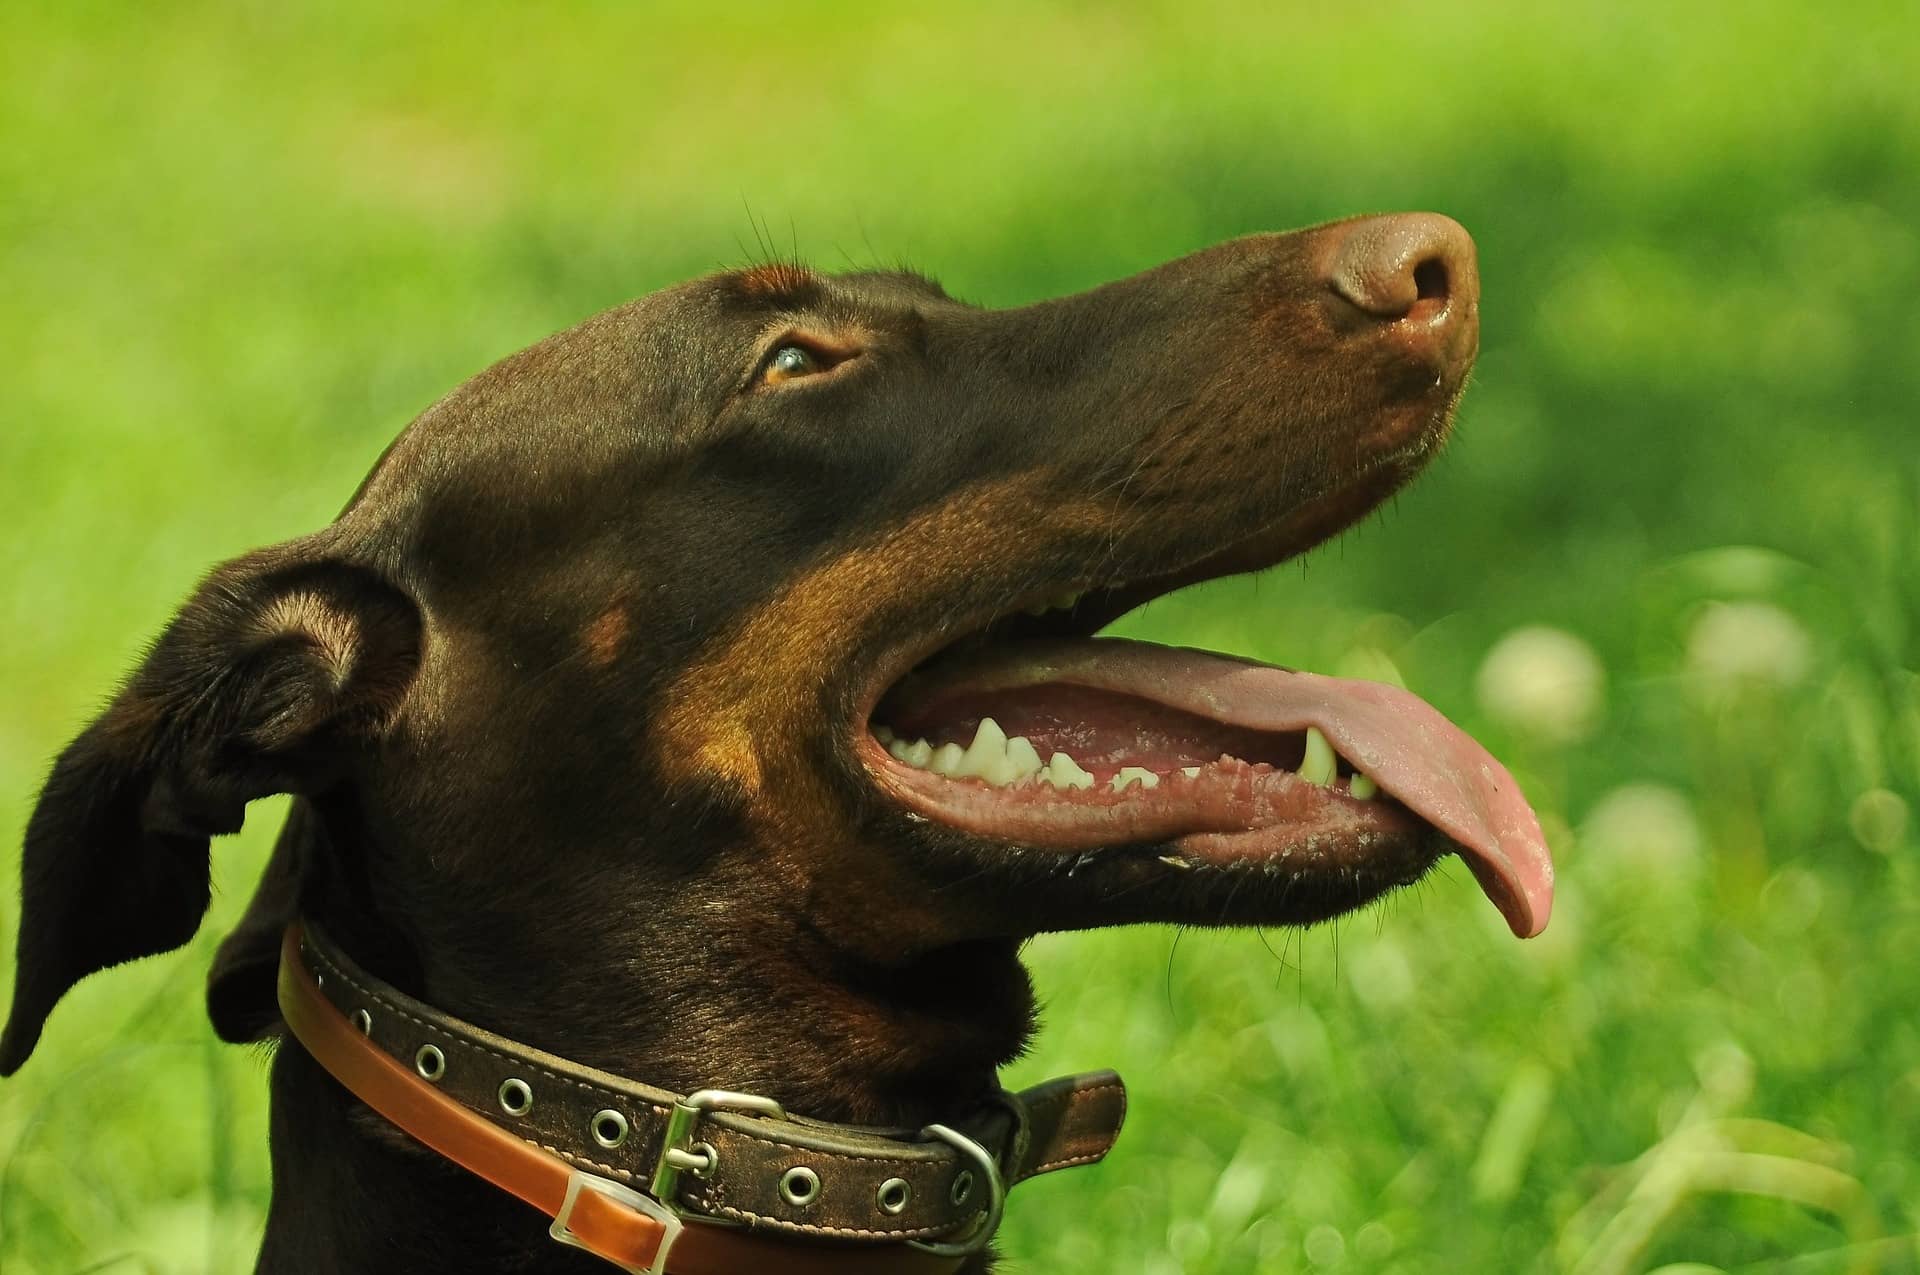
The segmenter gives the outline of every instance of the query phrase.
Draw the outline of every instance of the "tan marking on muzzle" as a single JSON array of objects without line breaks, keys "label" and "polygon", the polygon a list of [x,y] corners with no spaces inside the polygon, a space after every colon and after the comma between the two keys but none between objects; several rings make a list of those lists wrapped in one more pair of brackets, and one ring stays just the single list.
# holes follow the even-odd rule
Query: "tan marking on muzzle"
[{"label": "tan marking on muzzle", "polygon": [[1060,495],[1061,478],[1051,471],[1031,471],[964,489],[948,502],[807,567],[774,597],[713,643],[667,690],[656,736],[661,773],[679,781],[720,777],[757,797],[784,771],[804,770],[806,760],[796,744],[816,731],[828,680],[846,674],[842,663],[902,599],[924,598],[929,605],[1012,544],[1025,553],[1044,554],[1048,529],[1079,533],[1111,524],[1110,510]]}]

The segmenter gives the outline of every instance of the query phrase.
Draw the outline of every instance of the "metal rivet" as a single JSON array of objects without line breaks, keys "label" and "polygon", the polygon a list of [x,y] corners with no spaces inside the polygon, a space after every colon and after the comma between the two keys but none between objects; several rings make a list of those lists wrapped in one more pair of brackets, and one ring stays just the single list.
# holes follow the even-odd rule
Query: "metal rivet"
[{"label": "metal rivet", "polygon": [[904,1211],[911,1197],[911,1185],[905,1180],[897,1177],[889,1179],[882,1183],[877,1192],[877,1200],[879,1208],[888,1215],[898,1215]]},{"label": "metal rivet", "polygon": [[950,1200],[956,1205],[964,1203],[971,1195],[975,1182],[975,1176],[971,1169],[963,1169],[955,1176],[950,1193]]},{"label": "metal rivet", "polygon": [[614,1149],[623,1144],[629,1134],[629,1125],[625,1116],[617,1110],[605,1109],[594,1114],[591,1123],[591,1133],[597,1144],[605,1149]]},{"label": "metal rivet", "polygon": [[804,1166],[794,1166],[786,1171],[779,1183],[780,1194],[789,1205],[802,1208],[809,1206],[817,1199],[821,1188],[820,1178],[813,1170]]},{"label": "metal rivet", "polygon": [[371,1016],[365,1008],[355,1010],[350,1019],[362,1034],[370,1036],[372,1023]]},{"label": "metal rivet", "polygon": [[501,1083],[498,1092],[500,1106],[507,1114],[518,1116],[526,1114],[533,1104],[533,1093],[527,1083],[518,1078],[509,1077]]},{"label": "metal rivet", "polygon": [[431,1044],[424,1044],[416,1053],[415,1060],[416,1072],[428,1081],[437,1081],[445,1072],[445,1056],[439,1048]]}]

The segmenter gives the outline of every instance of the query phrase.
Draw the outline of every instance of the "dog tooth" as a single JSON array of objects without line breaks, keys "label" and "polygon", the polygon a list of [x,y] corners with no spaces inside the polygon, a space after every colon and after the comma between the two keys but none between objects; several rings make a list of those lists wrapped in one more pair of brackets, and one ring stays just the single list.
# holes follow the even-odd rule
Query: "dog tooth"
[{"label": "dog tooth", "polygon": [[902,759],[908,764],[921,769],[929,768],[935,749],[926,739],[922,738],[907,746]]},{"label": "dog tooth", "polygon": [[1334,751],[1325,737],[1316,727],[1308,726],[1306,733],[1306,745],[1304,758],[1297,773],[1309,782],[1323,786],[1331,783],[1336,776],[1336,759]]},{"label": "dog tooth", "polygon": [[895,759],[911,765],[910,758],[911,746],[902,740],[895,739],[886,743],[886,749]]},{"label": "dog tooth", "polygon": [[932,751],[927,768],[938,774],[948,777],[956,777],[964,761],[965,751],[956,743],[949,742],[940,746]]},{"label": "dog tooth", "polygon": [[1203,767],[1197,766],[1189,766],[1181,768],[1181,774],[1189,779],[1194,779],[1198,777]]},{"label": "dog tooth", "polygon": [[876,724],[872,732],[882,745],[889,745],[896,741],[897,736],[891,728],[883,724]]},{"label": "dog tooth", "polygon": [[1011,768],[1007,754],[1007,740],[1004,732],[990,716],[981,719],[972,742],[965,751],[962,762],[954,773],[954,777],[978,777],[996,786],[1005,784],[1011,777]]},{"label": "dog tooth", "polygon": [[1052,786],[1062,789],[1075,790],[1086,790],[1091,788],[1094,782],[1091,773],[1082,768],[1065,752],[1057,751],[1051,757],[1041,777]]},{"label": "dog tooth", "polygon": [[1015,736],[1007,740],[1007,756],[1016,779],[1025,779],[1039,775],[1044,765],[1030,740],[1023,736]]},{"label": "dog tooth", "polygon": [[1356,772],[1351,778],[1349,786],[1349,795],[1357,800],[1366,801],[1370,800],[1378,793],[1378,786],[1376,782],[1366,775]]},{"label": "dog tooth", "polygon": [[1175,855],[1159,856],[1159,861],[1167,866],[1189,872],[1195,866],[1190,862]]},{"label": "dog tooth", "polygon": [[1072,609],[1084,595],[1086,591],[1067,591],[1055,595],[1047,601],[1029,605],[1023,609],[1026,614],[1034,616],[1043,616],[1054,611]]},{"label": "dog tooth", "polygon": [[1120,792],[1135,783],[1145,789],[1156,788],[1161,778],[1155,773],[1145,768],[1136,766],[1122,766],[1110,782],[1113,791]]},{"label": "dog tooth", "polygon": [[984,739],[992,749],[1004,752],[1008,738],[1002,729],[994,719],[989,716],[980,719],[972,746],[979,747]]}]

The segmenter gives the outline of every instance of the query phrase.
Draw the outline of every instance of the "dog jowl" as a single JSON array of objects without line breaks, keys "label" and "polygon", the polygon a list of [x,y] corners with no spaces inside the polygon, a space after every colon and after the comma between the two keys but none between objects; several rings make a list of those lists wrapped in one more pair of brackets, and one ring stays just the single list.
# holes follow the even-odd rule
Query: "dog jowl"
[{"label": "dog jowl", "polygon": [[[216,1029],[234,1041],[280,1034],[273,987],[281,930],[297,916],[322,925],[359,963],[440,1010],[579,1062],[677,1089],[752,1090],[822,1119],[915,1128],[985,1090],[1033,1029],[1019,943],[1039,931],[1138,922],[1304,925],[1357,908],[1459,854],[1518,935],[1545,926],[1553,876],[1536,820],[1499,762],[1406,691],[1092,634],[1169,590],[1286,561],[1352,524],[1415,475],[1442,445],[1478,344],[1473,242],[1447,218],[1405,214],[1235,240],[1084,294],[1004,311],[968,306],[919,275],[764,265],[693,281],[594,317],[485,371],[425,412],[390,448],[337,521],[313,535],[236,558],[207,577],[109,707],[56,763],[26,833],[18,970],[0,1072],[24,1063],[57,999],[89,972],[186,943],[208,906],[208,837],[237,830],[250,799],[292,792],[294,809],[248,913],[222,946],[207,992]],[[572,1258],[547,1242],[544,1221],[444,1166],[363,1109],[290,1043],[274,1062],[274,1196],[262,1268],[489,1269]]]}]

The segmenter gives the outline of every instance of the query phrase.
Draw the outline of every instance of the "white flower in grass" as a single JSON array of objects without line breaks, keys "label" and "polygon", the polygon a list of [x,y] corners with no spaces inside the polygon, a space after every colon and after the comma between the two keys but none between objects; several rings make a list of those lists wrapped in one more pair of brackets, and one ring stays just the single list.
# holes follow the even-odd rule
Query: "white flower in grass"
[{"label": "white flower in grass", "polygon": [[1862,845],[1881,853],[1891,853],[1904,844],[1909,824],[1909,809],[1906,801],[1897,793],[1885,788],[1874,788],[1861,793],[1850,806],[1849,824],[1856,838]]},{"label": "white flower in grass", "polygon": [[1723,693],[1749,686],[1789,687],[1802,681],[1811,665],[1811,642],[1801,622],[1781,608],[1762,602],[1710,603],[1695,620],[1688,637],[1685,664],[1696,686],[1712,693]]},{"label": "white flower in grass", "polygon": [[1598,719],[1604,704],[1605,672],[1593,649],[1578,636],[1552,627],[1528,626],[1509,632],[1492,647],[1479,668],[1476,695],[1484,712],[1516,729],[1554,743],[1572,743],[1587,736]]},{"label": "white flower in grass", "polygon": [[1346,1242],[1341,1232],[1330,1224],[1321,1223],[1308,1232],[1303,1244],[1304,1253],[1315,1268],[1329,1268],[1344,1264],[1346,1256]]},{"label": "white flower in grass", "polygon": [[1594,803],[1580,827],[1579,842],[1584,858],[1624,870],[1634,877],[1671,877],[1691,873],[1698,867],[1704,849],[1704,836],[1692,804],[1682,792],[1661,784],[1637,783],[1613,789]]}]

